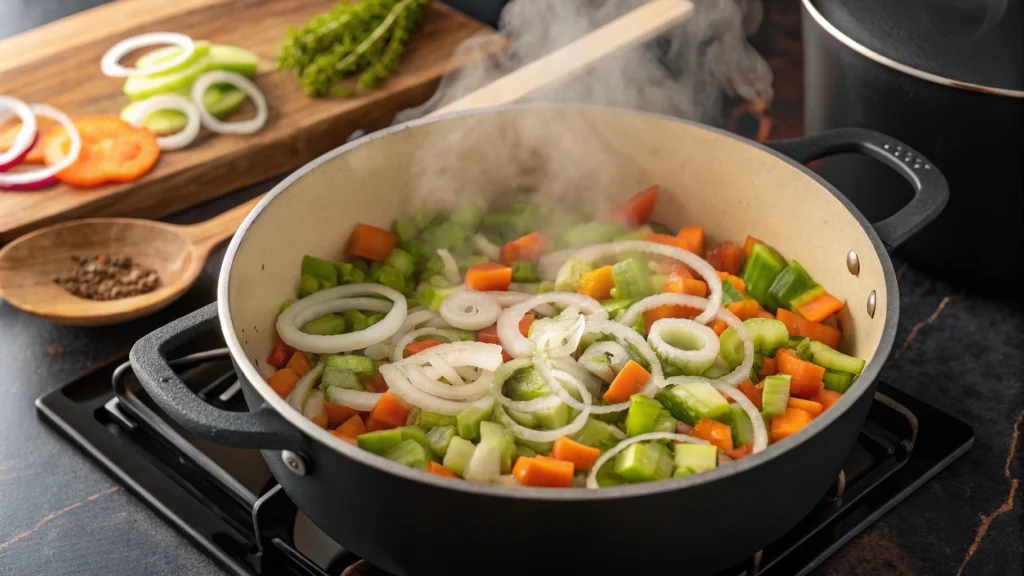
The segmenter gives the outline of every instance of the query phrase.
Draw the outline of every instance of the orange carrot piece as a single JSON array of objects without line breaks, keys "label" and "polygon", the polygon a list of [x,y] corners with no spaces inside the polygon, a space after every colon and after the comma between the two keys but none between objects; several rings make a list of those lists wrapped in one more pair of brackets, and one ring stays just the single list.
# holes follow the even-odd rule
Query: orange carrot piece
[{"label": "orange carrot piece", "polygon": [[749,258],[750,253],[753,248],[753,246],[762,242],[758,239],[748,235],[745,240],[743,248],[743,252],[744,258]]},{"label": "orange carrot piece", "polygon": [[334,434],[354,437],[367,432],[366,427],[361,417],[357,415],[356,414],[334,430]]},{"label": "orange carrot piece", "polygon": [[701,418],[689,433],[692,436],[703,439],[723,450],[733,450],[732,430],[729,425],[707,418]]},{"label": "orange carrot piece", "polygon": [[651,327],[655,321],[664,318],[682,318],[691,319],[697,316],[701,311],[696,308],[682,305],[663,305],[646,311],[643,313],[645,333],[649,333]]},{"label": "orange carrot piece", "polygon": [[355,409],[345,406],[325,401],[324,405],[327,416],[328,423],[328,427],[335,428],[339,426],[353,417],[359,415]]},{"label": "orange carrot piece", "polygon": [[813,416],[805,410],[799,408],[787,407],[786,411],[782,414],[771,418],[770,431],[771,440],[775,442],[787,437],[798,432],[813,420]]},{"label": "orange carrot piece", "polygon": [[731,450],[726,451],[726,455],[735,460],[746,457],[752,455],[753,451],[753,446],[750,444],[744,444]]},{"label": "orange carrot piece", "polygon": [[703,227],[697,226],[682,227],[677,236],[685,245],[683,248],[703,258],[705,250],[705,232]]},{"label": "orange carrot piece", "polygon": [[758,318],[762,318],[775,319],[775,316],[762,308],[759,308],[754,317]]},{"label": "orange carrot piece", "polygon": [[428,461],[427,467],[427,471],[434,474],[447,477],[454,478],[459,478],[456,474],[442,465],[436,462],[432,461]]},{"label": "orange carrot piece", "polygon": [[501,247],[499,259],[501,263],[507,266],[511,266],[514,261],[536,261],[544,254],[550,244],[550,240],[544,235],[539,232],[532,232],[515,240],[508,242]]},{"label": "orange carrot piece", "polygon": [[803,398],[813,398],[823,387],[822,379],[825,372],[824,368],[798,358],[792,350],[783,348],[778,351],[775,357],[778,371],[782,374],[787,374],[791,376],[790,385],[790,394]]},{"label": "orange carrot piece", "polygon": [[470,290],[485,291],[502,291],[506,290],[511,282],[512,275],[512,271],[510,267],[501,264],[491,263],[485,263],[471,266],[467,271],[465,279],[467,286]]},{"label": "orange carrot piece", "polygon": [[300,378],[298,374],[291,368],[282,368],[269,378],[268,377],[267,382],[282,398],[286,398],[294,388]]},{"label": "orange carrot piece", "polygon": [[405,425],[412,406],[407,403],[389,390],[383,394],[383,395],[371,411],[370,419],[395,427],[399,427]]},{"label": "orange carrot piece", "polygon": [[600,450],[577,442],[565,436],[561,436],[555,440],[552,450],[552,456],[557,459],[572,462],[576,470],[590,470],[601,454]]},{"label": "orange carrot piece", "polygon": [[611,266],[603,266],[582,275],[578,287],[578,293],[586,295],[598,300],[605,300],[611,297],[610,292],[615,286],[613,274]]},{"label": "orange carrot piece", "polygon": [[694,295],[702,298],[707,297],[708,291],[708,286],[703,280],[682,278],[682,282],[684,289],[684,294]]},{"label": "orange carrot piece", "polygon": [[575,466],[570,462],[542,456],[532,457],[522,457],[518,458],[513,469],[513,474],[521,484],[528,486],[543,487],[567,487],[571,486]]},{"label": "orange carrot piece", "polygon": [[660,273],[668,276],[675,275],[685,278],[695,278],[695,272],[687,266],[672,260],[665,260],[658,263]]},{"label": "orange carrot piece", "polygon": [[530,313],[526,313],[520,320],[518,326],[520,332],[523,337],[528,337],[530,328],[535,320],[534,314]]},{"label": "orange carrot piece", "polygon": [[762,367],[758,374],[758,377],[763,379],[767,376],[777,374],[776,359],[769,357],[764,357],[764,362]]},{"label": "orange carrot piece", "polygon": [[808,321],[801,316],[783,308],[777,309],[777,318],[786,325],[791,336],[804,337],[821,342],[833,348],[838,348],[841,338],[841,332],[837,329],[827,325]]},{"label": "orange carrot piece", "polygon": [[384,262],[390,253],[398,245],[398,239],[397,235],[389,231],[367,224],[358,224],[350,239],[346,249],[346,257],[358,257],[377,262]]},{"label": "orange carrot piece", "polygon": [[[477,342],[481,342],[500,345],[501,343],[497,333],[496,325],[492,325],[477,332],[476,339]],[[507,362],[511,360],[511,356],[502,350],[503,362]],[[522,320],[520,326],[520,330],[522,333]]]},{"label": "orange carrot piece", "polygon": [[382,393],[388,390],[388,386],[386,381],[382,375],[379,372],[372,375],[365,375],[360,378],[360,380],[367,392],[378,393]]},{"label": "orange carrot piece", "polygon": [[689,251],[688,249],[689,245],[685,239],[667,234],[651,233],[647,233],[645,239],[648,241],[675,247]]},{"label": "orange carrot piece", "polygon": [[354,437],[339,435],[334,435],[339,439],[353,446],[358,447],[358,442]]},{"label": "orange carrot piece", "polygon": [[382,422],[376,420],[371,417],[366,420],[365,423],[367,432],[371,432],[375,431],[392,429],[398,427]]},{"label": "orange carrot piece", "polygon": [[291,368],[298,374],[300,378],[306,375],[311,369],[311,368],[304,352],[300,351],[296,351],[291,357],[286,366],[287,368]]},{"label": "orange carrot piece", "polygon": [[716,335],[719,336],[728,328],[728,324],[723,320],[719,319],[715,319],[714,324],[713,322],[712,328]]},{"label": "orange carrot piece", "polygon": [[611,208],[601,216],[600,220],[619,222],[632,227],[643,225],[648,221],[654,209],[659,191],[659,185],[654,185],[635,194],[625,201]]},{"label": "orange carrot piece", "polygon": [[762,399],[762,388],[753,384],[751,380],[748,379],[738,385],[738,389],[751,400],[751,401],[759,410],[763,410]]},{"label": "orange carrot piece", "polygon": [[746,295],[745,288],[745,283],[740,277],[730,274],[726,272],[718,271],[718,276],[722,281],[726,281],[733,285],[733,287],[741,293],[741,294]]},{"label": "orange carrot piece", "polygon": [[761,309],[756,300],[748,299],[737,302],[728,305],[727,308],[742,321],[753,317],[757,317],[758,313]]},{"label": "orange carrot piece", "polygon": [[788,407],[801,409],[806,411],[815,417],[821,414],[823,410],[822,404],[814,401],[793,397],[788,398]]},{"label": "orange carrot piece", "polygon": [[649,372],[633,360],[629,360],[615,378],[603,396],[611,404],[629,401],[630,396],[639,392],[647,382],[650,377]]},{"label": "orange carrot piece", "polygon": [[411,342],[405,347],[404,352],[405,358],[435,346],[443,344],[439,341],[430,339],[420,340]]},{"label": "orange carrot piece", "polygon": [[810,399],[822,405],[823,410],[827,410],[829,408],[841,399],[843,395],[842,393],[822,388],[814,398]]},{"label": "orange carrot piece", "polygon": [[285,343],[278,337],[274,347],[266,359],[268,363],[278,368],[284,368],[295,351],[295,349]]},{"label": "orange carrot piece", "polygon": [[676,293],[681,294],[685,293],[684,277],[673,273],[669,275],[669,276],[662,288],[662,293]]},{"label": "orange carrot piece", "polygon": [[705,258],[716,270],[728,273],[733,275],[738,274],[742,266],[744,259],[742,249],[737,245],[731,241],[727,241],[711,246],[708,250]]},{"label": "orange carrot piece", "polygon": [[797,311],[806,319],[812,322],[820,322],[832,315],[840,311],[843,307],[843,302],[827,293],[826,293],[798,308]]}]

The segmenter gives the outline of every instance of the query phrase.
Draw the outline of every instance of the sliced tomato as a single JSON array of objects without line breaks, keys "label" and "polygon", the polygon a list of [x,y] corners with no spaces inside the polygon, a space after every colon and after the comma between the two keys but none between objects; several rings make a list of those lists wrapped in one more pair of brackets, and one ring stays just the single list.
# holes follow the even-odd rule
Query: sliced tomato
[{"label": "sliced tomato", "polygon": [[[136,180],[150,171],[158,159],[160,151],[156,136],[148,130],[133,128],[114,114],[78,117],[72,121],[83,139],[79,158],[70,166],[56,175],[60,180],[72,186],[83,188],[90,188],[113,182],[127,182]],[[56,126],[47,133],[43,143],[44,159],[47,165],[52,165],[62,159],[70,144],[69,136],[62,127]]]}]

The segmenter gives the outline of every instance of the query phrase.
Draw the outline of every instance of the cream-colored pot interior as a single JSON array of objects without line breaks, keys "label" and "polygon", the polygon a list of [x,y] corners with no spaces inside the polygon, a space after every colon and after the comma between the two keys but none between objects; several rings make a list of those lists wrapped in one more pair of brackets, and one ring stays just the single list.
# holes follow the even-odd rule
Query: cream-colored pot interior
[{"label": "cream-colored pot interior", "polygon": [[[222,275],[220,310],[230,345],[230,330],[251,365],[246,365],[235,348],[235,358],[265,399],[276,395],[254,375],[267,374],[264,360],[273,345],[275,320],[282,301],[295,296],[303,255],[340,259],[351,231],[360,221],[389,229],[393,219],[407,214],[414,204],[425,202],[441,204],[465,193],[499,203],[512,188],[523,183],[538,187],[537,197],[567,205],[588,201],[598,207],[621,199],[654,183],[662,186],[653,219],[675,228],[685,225],[704,225],[709,243],[730,240],[740,243],[750,234],[777,248],[788,259],[797,259],[829,292],[848,303],[841,317],[844,352],[871,360],[882,339],[888,305],[884,271],[892,264],[879,258],[871,238],[850,211],[822,185],[793,164],[743,140],[705,127],[668,118],[612,109],[579,107],[508,107],[434,119],[379,133],[326,155],[293,175],[254,212],[235,238]],[[859,275],[852,275],[846,263],[851,249],[860,257]],[[869,316],[866,303],[873,290],[877,296],[875,317]],[[286,405],[275,400],[270,403],[280,409]]]}]

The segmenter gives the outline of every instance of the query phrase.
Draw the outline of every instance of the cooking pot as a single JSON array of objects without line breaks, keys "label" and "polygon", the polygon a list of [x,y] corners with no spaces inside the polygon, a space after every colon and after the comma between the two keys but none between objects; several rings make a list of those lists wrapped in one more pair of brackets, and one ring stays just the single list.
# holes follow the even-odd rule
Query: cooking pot
[{"label": "cooking pot", "polygon": [[[835,479],[861,429],[872,400],[877,376],[893,344],[898,314],[897,284],[887,249],[899,245],[940,213],[947,196],[946,183],[937,169],[916,168],[892,154],[896,148],[918,154],[902,143],[870,131],[849,129],[764,146],[704,125],[668,117],[600,107],[525,105],[483,109],[421,120],[383,130],[329,152],[285,179],[253,210],[234,237],[223,260],[217,302],[146,336],[131,350],[131,362],[145,389],[171,417],[199,436],[224,445],[262,450],[271,471],[297,506],[334,540],[378,567],[392,574],[605,573],[711,573],[744,559],[785,533],[813,508]],[[839,317],[844,336],[842,349],[869,362],[850,392],[803,430],[757,454],[696,476],[595,490],[527,488],[477,484],[408,468],[347,444],[293,410],[264,380],[265,359],[274,343],[278,303],[294,295],[303,254],[339,254],[357,222],[388,227],[428,180],[435,192],[508,188],[514,175],[530,174],[536,181],[563,178],[572,171],[579,187],[595,197],[621,197],[656,182],[662,186],[654,217],[672,227],[700,222],[712,241],[755,235],[795,259],[847,306]],[[846,150],[864,153],[902,174],[917,189],[913,201],[890,218],[873,226],[835,189],[800,163]],[[164,359],[175,347],[220,325],[251,413],[226,412],[203,402],[180,381]],[[602,170],[584,170],[560,161],[567,142],[587,143],[578,161],[601,164]],[[444,141],[444,154],[424,165],[424,153]]]},{"label": "cooking pot", "polygon": [[[881,131],[912,145],[942,167],[951,187],[950,206],[929,229],[900,248],[898,255],[930,274],[981,291],[1004,293],[1004,286],[1020,282],[1018,263],[1024,256],[1024,239],[1019,232],[1024,220],[1024,64],[1024,0],[803,0],[804,90],[805,129],[808,134],[850,125]],[[836,157],[815,168],[835,184],[869,217],[881,218],[902,206],[908,195],[905,183],[857,158]],[[917,156],[901,154],[901,159],[910,165],[927,164]]]}]

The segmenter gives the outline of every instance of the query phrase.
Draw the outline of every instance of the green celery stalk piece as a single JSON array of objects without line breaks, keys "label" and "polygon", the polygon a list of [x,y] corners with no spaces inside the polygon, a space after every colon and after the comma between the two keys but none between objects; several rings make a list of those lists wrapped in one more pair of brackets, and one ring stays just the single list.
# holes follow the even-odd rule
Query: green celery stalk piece
[{"label": "green celery stalk piece", "polygon": [[461,477],[465,477],[465,473],[471,459],[475,451],[476,447],[473,443],[458,436],[453,436],[450,441],[442,462],[445,467]]},{"label": "green celery stalk piece", "polygon": [[693,426],[703,417],[724,422],[730,417],[729,404],[721,394],[712,386],[705,382],[685,382],[660,391],[655,398],[670,412],[672,416]]},{"label": "green celery stalk piece", "polygon": [[659,414],[662,410],[662,405],[657,401],[642,394],[634,394],[630,399],[630,406],[627,413],[626,422],[626,434],[631,437],[651,432],[653,431]]},{"label": "green celery stalk piece", "polygon": [[455,425],[444,425],[431,428],[427,433],[427,438],[430,444],[431,450],[443,458],[446,454],[449,446],[452,439],[456,437]]},{"label": "green celery stalk piece", "polygon": [[824,343],[817,341],[811,341],[809,344],[809,353],[811,362],[830,370],[849,373],[858,375],[863,371],[866,361],[842,353],[833,349]]},{"label": "green celery stalk piece", "polygon": [[617,236],[626,232],[626,228],[622,224],[609,222],[590,221],[574,227],[566,231],[562,236],[560,244],[567,248],[571,248],[580,247],[612,241]]},{"label": "green celery stalk piece", "polygon": [[326,366],[339,369],[348,370],[361,375],[373,375],[376,371],[376,365],[374,361],[367,357],[356,355],[332,355],[327,358],[325,362]]},{"label": "green celery stalk piece", "polygon": [[638,442],[630,445],[615,457],[615,473],[630,482],[642,482],[660,480],[668,477],[672,471],[671,464],[666,468],[663,459],[668,457],[668,450],[663,444],[652,442]]},{"label": "green celery stalk piece", "polygon": [[315,335],[333,335],[345,333],[345,323],[343,318],[336,314],[330,313],[305,323],[300,329],[305,333]]},{"label": "green celery stalk piece", "polygon": [[465,469],[464,475],[466,480],[481,481],[486,482],[498,477],[501,473],[502,459],[502,449],[494,443],[487,443],[481,442],[476,447],[470,460]]},{"label": "green celery stalk piece", "polygon": [[500,468],[502,475],[511,472],[512,460],[515,451],[514,437],[509,430],[500,424],[494,422],[486,421],[480,424],[480,445],[490,445],[492,444],[498,448],[500,452]]},{"label": "green celery stalk piece", "polygon": [[407,252],[399,248],[394,248],[386,259],[385,264],[395,269],[405,277],[411,277],[415,270],[415,259]]},{"label": "green celery stalk piece", "polygon": [[788,375],[773,375],[765,378],[763,383],[762,400],[762,414],[768,417],[780,415],[785,412],[788,404],[791,377]]},{"label": "green celery stalk piece", "polygon": [[532,282],[537,282],[539,273],[537,263],[530,261],[516,261],[511,265],[512,273],[512,281],[525,283]]},{"label": "green celery stalk piece", "polygon": [[409,425],[397,428],[396,429],[401,433],[403,441],[408,440],[412,440],[429,450],[431,446],[425,430],[417,426]]},{"label": "green celery stalk piece", "polygon": [[729,373],[731,368],[721,356],[717,356],[713,364],[704,372],[703,376],[709,378],[719,378]]},{"label": "green celery stalk piece", "polygon": [[479,205],[474,202],[468,201],[462,201],[456,208],[449,217],[451,221],[461,225],[466,229],[475,232],[479,227],[485,213],[484,209]]},{"label": "green celery stalk piece", "polygon": [[426,450],[422,445],[414,440],[404,440],[384,454],[385,458],[410,467],[421,469],[426,469],[428,457]]},{"label": "green celery stalk piece", "polygon": [[568,291],[575,292],[583,275],[593,270],[590,264],[570,258],[561,267],[557,273],[554,288],[557,291]]},{"label": "green celery stalk piece", "polygon": [[260,62],[258,56],[251,51],[235,46],[218,44],[214,44],[209,47],[209,56],[211,60],[210,68],[216,70],[224,70],[250,77],[254,75]]},{"label": "green celery stalk piece", "polygon": [[599,487],[609,487],[627,484],[629,482],[615,472],[615,459],[611,459],[602,466],[598,471],[596,477]]},{"label": "green celery stalk piece", "polygon": [[567,425],[570,419],[571,413],[570,407],[563,402],[559,402],[551,406],[537,410],[532,413],[537,423],[538,428],[550,430],[556,429]]},{"label": "green celery stalk piece", "polygon": [[436,427],[453,426],[454,427],[457,423],[456,416],[441,414],[425,410],[421,410],[419,418],[418,425],[429,430]]},{"label": "green celery stalk piece", "polygon": [[829,390],[841,393],[845,393],[854,382],[856,375],[849,373],[826,369],[825,373],[822,378],[825,388]]},{"label": "green celery stalk piece", "polygon": [[468,440],[475,440],[479,438],[480,432],[480,424],[491,416],[494,408],[493,396],[485,396],[484,398],[468,406],[456,415],[456,422],[458,434],[461,437]]},{"label": "green celery stalk piece", "polygon": [[650,225],[644,225],[627,232],[618,235],[613,238],[614,241],[645,241],[648,233],[653,233],[653,230]]},{"label": "green celery stalk piece", "polygon": [[778,275],[782,272],[786,265],[783,259],[774,249],[763,243],[758,243],[753,247],[745,265],[742,277],[744,281],[747,294],[756,300],[771,313],[777,310],[772,304],[768,291]]},{"label": "green celery stalk piece", "polygon": [[[764,356],[774,357],[778,349],[787,345],[789,341],[789,333],[784,323],[776,319],[764,318],[751,318],[744,321],[744,326],[753,341],[755,352]],[[720,337],[720,353],[723,359],[728,363],[730,368],[735,368],[743,361],[743,343],[738,333],[731,327],[724,330]]]},{"label": "green celery stalk piece", "polygon": [[309,255],[305,255],[302,260],[301,271],[303,275],[308,274],[316,277],[320,280],[328,282],[332,287],[338,285],[337,269],[331,261],[318,258]]},{"label": "green celery stalk piece", "polygon": [[297,293],[298,298],[303,298],[312,294],[320,290],[320,283],[316,276],[309,274],[303,274],[300,279],[299,287]]},{"label": "green celery stalk piece", "polygon": [[717,448],[713,445],[689,443],[682,443],[674,445],[674,467],[673,476],[680,477],[712,470],[717,467]]},{"label": "green celery stalk piece", "polygon": [[740,407],[732,404],[730,408],[732,414],[731,415],[730,425],[732,429],[733,444],[737,447],[747,444],[753,444],[753,429],[751,420],[748,414]]},{"label": "green celery stalk piece", "polygon": [[392,429],[364,433],[356,437],[357,444],[360,448],[379,455],[383,455],[403,442],[402,432],[397,429]]},{"label": "green celery stalk piece", "polygon": [[290,298],[288,298],[283,301],[279,309],[278,314],[282,313],[286,310],[294,303],[294,299]]},{"label": "green celery stalk piece", "polygon": [[337,368],[329,366],[325,366],[322,376],[322,384],[325,389],[335,388],[355,390],[360,391],[364,389],[358,376],[350,370]]},{"label": "green celery stalk piece", "polygon": [[611,424],[598,420],[591,416],[580,430],[569,437],[579,443],[592,447],[602,449],[609,447],[617,443],[618,439]]},{"label": "green celery stalk piece", "polygon": [[674,418],[668,410],[662,409],[658,414],[652,432],[659,432],[676,433],[678,421],[675,417]]},{"label": "green celery stalk piece", "polygon": [[601,302],[602,307],[607,311],[610,317],[613,317],[617,314],[624,311],[633,304],[633,300],[626,298],[620,298],[618,299],[613,299],[605,300]]},{"label": "green celery stalk piece", "polygon": [[537,455],[535,451],[525,446],[517,445],[515,447],[515,454],[513,459],[513,463],[518,457],[524,457],[531,458]]},{"label": "green celery stalk piece", "polygon": [[516,446],[523,446],[532,450],[536,453],[539,454],[549,455],[553,448],[553,442],[538,442],[526,440],[517,437],[515,440]]},{"label": "green celery stalk piece", "polygon": [[342,312],[342,316],[345,320],[349,332],[355,332],[363,330],[368,327],[368,318],[362,313],[357,310],[346,310]]},{"label": "green celery stalk piece", "polygon": [[535,367],[531,366],[517,371],[510,377],[506,380],[505,385],[508,397],[515,401],[529,401],[547,395],[550,391],[543,377]]},{"label": "green celery stalk piece", "polygon": [[[504,409],[505,413],[514,421],[520,425],[529,428],[536,428],[537,424],[536,420],[531,413],[518,411],[511,409]],[[498,414],[498,410],[494,410],[495,416]]]},{"label": "green celery stalk piece", "polygon": [[787,307],[791,300],[817,286],[817,284],[796,260],[791,260],[775,279],[767,291],[768,297],[773,308]]},{"label": "green celery stalk piece", "polygon": [[613,264],[612,269],[615,286],[618,292],[617,298],[623,298],[637,300],[653,295],[654,289],[649,270],[645,262],[637,258],[629,258]]}]

